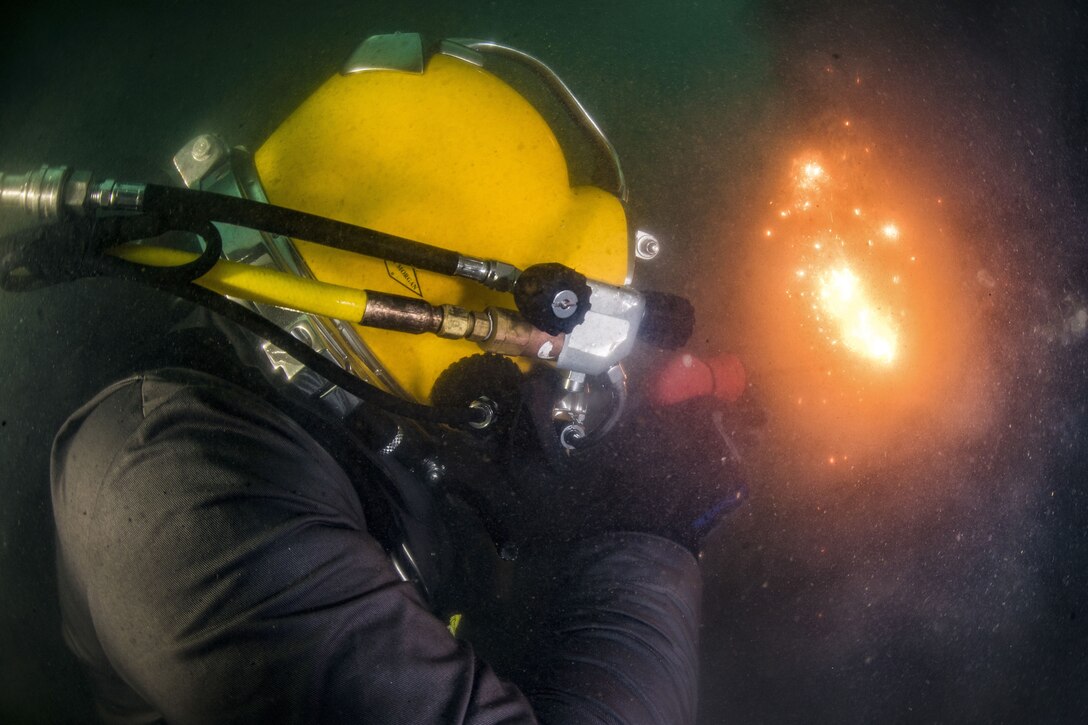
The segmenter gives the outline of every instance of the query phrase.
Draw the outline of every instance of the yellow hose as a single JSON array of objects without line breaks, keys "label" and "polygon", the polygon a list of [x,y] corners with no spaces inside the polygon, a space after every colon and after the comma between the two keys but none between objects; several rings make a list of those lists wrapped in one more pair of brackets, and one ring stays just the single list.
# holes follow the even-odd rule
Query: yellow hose
[{"label": "yellow hose", "polygon": [[[276,270],[223,260],[219,260],[209,272],[197,279],[195,283],[220,294],[290,309],[358,323],[363,319],[367,300],[367,291],[302,278]],[[130,244],[109,249],[110,254],[129,261],[150,266],[174,266],[193,261],[198,254],[158,247]]]}]

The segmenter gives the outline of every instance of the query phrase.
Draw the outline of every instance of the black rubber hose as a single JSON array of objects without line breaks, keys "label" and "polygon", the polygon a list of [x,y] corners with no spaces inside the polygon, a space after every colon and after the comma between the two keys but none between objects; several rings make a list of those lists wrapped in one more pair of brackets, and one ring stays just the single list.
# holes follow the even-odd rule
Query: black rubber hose
[{"label": "black rubber hose", "polygon": [[[94,246],[99,250],[98,256],[91,256],[84,262],[92,274],[118,276],[155,286],[183,284],[194,281],[211,270],[220,259],[222,252],[222,239],[218,230],[211,222],[192,220],[185,224],[178,223],[168,224],[160,217],[149,215],[142,215],[134,217],[107,217],[96,220],[92,233]],[[168,231],[188,231],[204,239],[204,248],[200,255],[191,261],[179,265],[167,266],[146,265],[109,256],[108,249],[122,243],[159,236]]]},{"label": "black rubber hose", "polygon": [[119,276],[153,285],[180,284],[192,281],[206,274],[221,258],[222,241],[218,230],[209,222],[187,224],[177,230],[193,232],[204,240],[204,249],[194,260],[183,264],[167,267],[152,266],[124,261],[108,255],[109,248],[123,243],[160,235],[170,230],[159,217],[148,215],[132,216],[109,216],[93,219],[80,219],[21,230],[0,239],[0,288],[15,291],[35,289],[48,285],[92,276]]},{"label": "black rubber hose", "polygon": [[151,184],[146,187],[143,211],[161,216],[170,224],[189,224],[201,221],[213,221],[251,228],[329,246],[450,276],[456,273],[460,255],[456,252],[394,235],[279,206],[205,191]]}]

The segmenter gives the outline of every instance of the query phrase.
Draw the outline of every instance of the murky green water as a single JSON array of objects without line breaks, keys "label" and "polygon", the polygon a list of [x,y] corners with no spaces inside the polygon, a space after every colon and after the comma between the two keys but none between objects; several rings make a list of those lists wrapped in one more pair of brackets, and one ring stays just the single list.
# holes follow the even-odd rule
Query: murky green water
[{"label": "murky green water", "polygon": [[[479,3],[467,10],[445,3],[252,3],[113,3],[95,7],[38,6],[7,16],[0,41],[0,170],[64,163],[132,180],[169,181],[172,154],[196,133],[211,132],[253,149],[368,35],[405,29],[439,37],[487,37],[530,51],[555,68],[605,128],[624,161],[636,222],[660,235],[666,251],[645,271],[644,284],[689,295],[700,313],[693,351],[740,353],[769,420],[751,457],[752,499],[717,537],[706,558],[703,722],[1078,720],[1085,707],[1086,647],[1085,334],[1078,317],[1088,295],[1083,209],[1088,199],[1084,18],[1071,3],[1008,3],[997,7],[684,1],[675,3]],[[178,315],[162,297],[123,284],[90,281],[21,296],[0,294],[0,462],[0,719],[12,722],[85,720],[88,698],[58,633],[48,492],[48,449],[52,434],[72,409],[129,366],[144,342]],[[830,347],[790,296],[786,277],[800,269],[799,249],[824,228],[853,244],[846,222],[855,200],[903,229],[898,257],[908,289],[886,303],[902,316],[901,366],[880,370]],[[808,228],[788,226],[781,216],[793,162],[817,154],[838,185]],[[865,249],[842,244],[859,275],[877,275]]]}]

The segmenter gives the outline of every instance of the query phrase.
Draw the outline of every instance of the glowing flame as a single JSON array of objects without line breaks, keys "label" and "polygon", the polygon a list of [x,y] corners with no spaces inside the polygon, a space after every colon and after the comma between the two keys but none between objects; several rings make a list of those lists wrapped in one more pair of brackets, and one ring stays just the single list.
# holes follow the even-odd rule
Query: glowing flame
[{"label": "glowing flame", "polygon": [[898,337],[892,320],[881,312],[871,301],[858,276],[847,266],[827,270],[818,277],[818,296],[820,310],[837,326],[843,346],[861,355],[882,362],[891,363],[895,356]]},{"label": "glowing flame", "polygon": [[[897,358],[900,336],[896,319],[881,292],[887,292],[888,287],[863,278],[856,270],[874,271],[872,259],[897,246],[901,236],[900,227],[888,220],[878,224],[867,220],[858,198],[842,199],[841,184],[833,188],[831,172],[818,157],[808,156],[794,160],[787,201],[778,213],[780,223],[788,226],[780,231],[769,227],[764,232],[765,238],[781,239],[797,251],[800,264],[795,270],[795,281],[787,293],[792,297],[805,298],[818,332],[832,345],[877,363],[890,364]],[[883,280],[891,279],[893,286],[900,286],[900,274],[888,274]]]},{"label": "glowing flame", "polygon": [[[918,441],[944,448],[948,441],[973,441],[999,419],[1000,397],[984,336],[989,328],[986,313],[1001,288],[978,275],[977,249],[971,249],[958,234],[960,206],[937,190],[926,170],[906,154],[883,154],[884,149],[860,118],[852,118],[849,128],[839,119],[821,116],[799,140],[785,139],[782,144],[807,144],[788,149],[771,171],[748,225],[741,290],[745,307],[742,321],[724,322],[759,369],[767,407],[776,420],[775,445],[798,452],[788,465],[807,466],[808,480],[868,487],[885,479],[875,474],[928,456]],[[774,472],[784,457],[770,456],[766,460]],[[736,220],[722,220],[722,232],[734,231]]]}]

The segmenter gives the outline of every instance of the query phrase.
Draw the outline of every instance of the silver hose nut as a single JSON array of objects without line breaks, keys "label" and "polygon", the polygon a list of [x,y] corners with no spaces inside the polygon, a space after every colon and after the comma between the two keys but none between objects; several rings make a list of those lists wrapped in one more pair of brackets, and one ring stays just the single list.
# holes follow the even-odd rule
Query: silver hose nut
[{"label": "silver hose nut", "polygon": [[644,260],[650,260],[655,258],[660,252],[660,242],[655,236],[645,231],[640,230],[636,232],[635,254],[638,258]]},{"label": "silver hose nut", "polygon": [[52,167],[43,164],[39,169],[22,174],[13,174],[0,172],[0,206],[19,210],[41,221],[55,221],[64,214],[64,193],[66,182],[71,172],[69,168],[64,166]]}]

